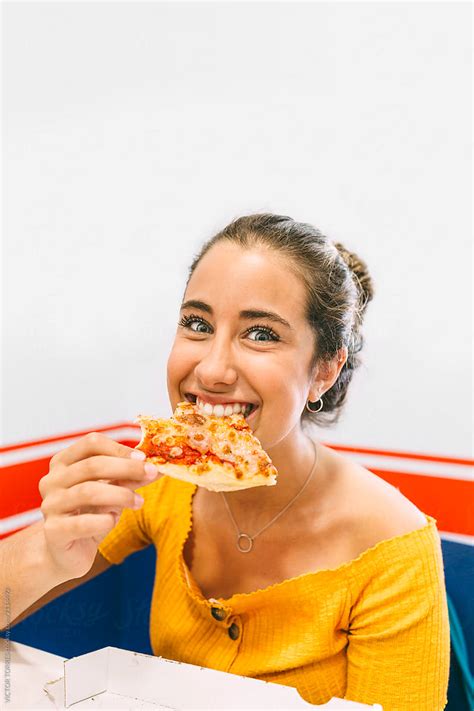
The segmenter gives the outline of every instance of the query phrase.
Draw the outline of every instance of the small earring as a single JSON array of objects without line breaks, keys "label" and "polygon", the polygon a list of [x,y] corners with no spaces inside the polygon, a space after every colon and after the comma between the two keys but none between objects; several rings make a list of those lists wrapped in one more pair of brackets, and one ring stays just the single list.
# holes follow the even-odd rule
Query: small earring
[{"label": "small earring", "polygon": [[[318,400],[319,401],[312,401],[308,400],[306,403],[306,409],[310,412],[314,414],[320,412],[323,408],[323,403],[324,405],[321,395]],[[320,407],[317,409],[313,409],[314,405],[316,405],[320,400]]]}]

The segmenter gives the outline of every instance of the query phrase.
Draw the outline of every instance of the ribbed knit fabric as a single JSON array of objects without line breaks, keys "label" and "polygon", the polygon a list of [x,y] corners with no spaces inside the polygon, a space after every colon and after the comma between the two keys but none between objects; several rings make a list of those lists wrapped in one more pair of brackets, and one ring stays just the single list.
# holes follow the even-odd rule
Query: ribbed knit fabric
[{"label": "ribbed knit fabric", "polygon": [[154,655],[237,674],[296,687],[303,698],[312,704],[323,704],[333,696],[365,703],[381,703],[385,711],[440,711],[446,706],[450,652],[449,623],[441,548],[435,519],[428,515],[425,527],[380,542],[351,561],[335,568],[304,574],[247,594],[234,594],[231,598],[212,601],[202,595],[183,559],[183,548],[192,526],[192,500],[197,486],[165,477],[136,490],[146,499],[140,510],[124,509],[117,525],[99,545],[99,551],[111,564],[121,563],[128,555],[153,543],[157,551],[157,563],[150,615],[150,639]]}]

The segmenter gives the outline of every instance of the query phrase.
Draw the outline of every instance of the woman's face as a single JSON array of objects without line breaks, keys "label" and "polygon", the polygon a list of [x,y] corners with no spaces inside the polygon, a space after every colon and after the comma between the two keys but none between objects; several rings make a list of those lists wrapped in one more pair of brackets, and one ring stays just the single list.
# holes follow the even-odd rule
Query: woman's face
[{"label": "woman's face", "polygon": [[318,390],[309,374],[314,345],[314,334],[305,318],[305,290],[302,282],[290,269],[287,259],[272,250],[254,248],[247,251],[234,244],[222,242],[216,244],[200,261],[189,282],[181,309],[179,326],[168,362],[168,392],[173,409],[182,400],[197,401],[198,407],[218,415],[229,414],[242,408],[249,425],[266,449],[270,449],[281,441],[300,424],[300,417],[308,397],[316,398]]}]

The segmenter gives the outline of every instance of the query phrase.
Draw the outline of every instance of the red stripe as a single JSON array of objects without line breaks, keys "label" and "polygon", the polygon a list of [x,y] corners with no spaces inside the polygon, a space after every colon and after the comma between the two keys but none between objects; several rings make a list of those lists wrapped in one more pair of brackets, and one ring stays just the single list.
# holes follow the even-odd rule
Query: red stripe
[{"label": "red stripe", "polygon": [[138,425],[125,422],[121,422],[117,424],[92,428],[77,432],[72,432],[51,437],[39,440],[34,440],[21,442],[0,447],[0,453],[8,452],[24,448],[51,443],[68,439],[77,438],[85,435],[92,431],[97,432],[104,432],[111,430],[126,428],[130,427],[140,429]]},{"label": "red stripe", "polygon": [[[474,465],[474,459],[466,458],[459,458],[441,455],[433,455],[391,450],[385,450],[348,445],[332,444],[328,442],[322,442],[327,446],[335,450],[340,451],[388,457],[393,457],[424,461],[466,465]],[[26,441],[5,446],[0,448],[0,453],[8,452],[27,447],[31,447],[83,436],[91,431],[102,432],[124,428],[133,428],[140,432],[139,425],[129,422],[118,422],[120,423],[88,429],[76,432],[72,432],[38,440]]]},{"label": "red stripe", "polygon": [[[402,471],[397,472],[367,467],[371,471],[399,489],[405,496],[423,511],[437,519],[438,528],[444,531],[474,536],[474,518],[472,501],[474,501],[474,482],[464,480],[423,475]],[[5,467],[0,471],[0,484],[3,484],[0,500],[0,519],[40,507],[41,499],[38,488],[39,479],[48,472],[50,457],[20,463]],[[120,443],[134,448],[138,440],[121,439]]]},{"label": "red stripe", "polygon": [[400,452],[393,450],[380,450],[368,448],[364,448],[327,443],[322,443],[335,450],[356,453],[390,457],[394,457],[408,459],[424,461],[445,463],[467,465],[474,465],[474,459],[460,458],[456,458],[438,455],[434,455]]},{"label": "red stripe", "polygon": [[38,488],[39,481],[44,475],[48,473],[50,456],[48,458],[21,463],[5,467],[1,469],[0,487],[2,494],[0,498],[0,518],[16,515],[32,509],[39,508],[42,501]]}]

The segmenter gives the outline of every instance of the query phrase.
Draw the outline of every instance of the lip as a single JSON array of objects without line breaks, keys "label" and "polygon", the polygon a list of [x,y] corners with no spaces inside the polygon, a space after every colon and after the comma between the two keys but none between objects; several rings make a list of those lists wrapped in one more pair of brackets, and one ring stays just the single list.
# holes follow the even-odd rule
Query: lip
[{"label": "lip", "polygon": [[250,415],[245,418],[246,422],[250,425],[252,424],[254,416],[255,416],[259,409],[259,406],[256,406],[254,410],[250,413]]},{"label": "lip", "polygon": [[199,392],[195,392],[187,391],[185,394],[185,400],[187,395],[192,395],[206,403],[213,405],[224,404],[231,404],[238,403],[250,404],[255,408],[254,412],[258,408],[258,404],[252,401],[248,401],[245,399],[227,398],[223,396],[215,396],[205,395]]}]

